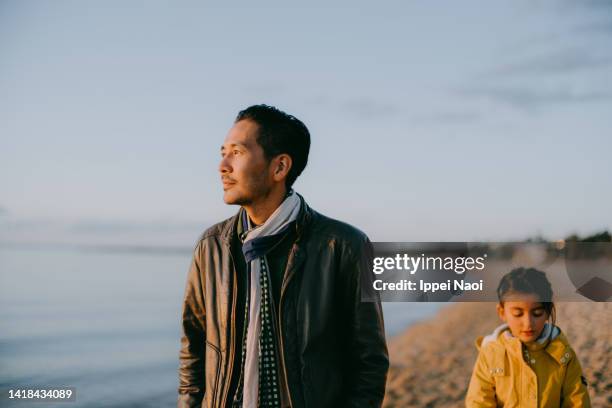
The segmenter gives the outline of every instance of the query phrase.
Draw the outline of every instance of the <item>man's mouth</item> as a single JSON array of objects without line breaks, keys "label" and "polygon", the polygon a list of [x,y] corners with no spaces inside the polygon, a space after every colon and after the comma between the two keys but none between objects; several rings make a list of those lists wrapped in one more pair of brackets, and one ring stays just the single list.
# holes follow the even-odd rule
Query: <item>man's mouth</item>
[{"label": "man's mouth", "polygon": [[533,336],[535,332],[532,330],[528,330],[530,331],[524,331],[523,332],[522,331],[523,335],[528,336]]},{"label": "man's mouth", "polygon": [[235,184],[237,184],[233,181],[225,180],[222,180],[223,188],[225,190],[229,189],[230,188]]}]

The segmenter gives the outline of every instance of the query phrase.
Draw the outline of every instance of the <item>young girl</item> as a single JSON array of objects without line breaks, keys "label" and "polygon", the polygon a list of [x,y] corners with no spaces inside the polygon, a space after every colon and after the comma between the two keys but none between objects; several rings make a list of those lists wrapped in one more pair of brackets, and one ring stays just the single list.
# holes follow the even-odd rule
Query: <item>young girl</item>
[{"label": "young girl", "polygon": [[518,268],[505,275],[500,282],[497,291],[499,302],[497,306],[498,315],[505,323],[497,328],[492,334],[477,339],[476,344],[480,351],[473,371],[466,398],[466,407],[518,407],[522,408],[557,407],[590,407],[590,401],[580,364],[566,337],[555,324],[555,309],[552,300],[552,288],[544,272],[535,269]]}]

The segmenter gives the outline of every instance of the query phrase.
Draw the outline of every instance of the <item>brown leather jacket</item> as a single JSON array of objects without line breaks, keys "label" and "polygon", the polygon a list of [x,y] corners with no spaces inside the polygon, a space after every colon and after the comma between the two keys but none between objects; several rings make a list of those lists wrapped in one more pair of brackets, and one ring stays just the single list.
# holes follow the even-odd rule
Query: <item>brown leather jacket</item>
[{"label": "brown leather jacket", "polygon": [[[371,254],[371,245],[366,235],[349,225],[326,217],[309,208],[302,198],[302,206],[296,226],[296,240],[290,253],[282,285],[278,314],[281,348],[281,390],[283,407],[303,408],[350,407],[380,407],[384,396],[388,361],[382,312],[379,302],[360,302],[361,271],[369,264],[364,254]],[[208,229],[197,243],[188,277],[183,306],[179,377],[178,407],[229,407],[233,396],[228,395],[233,367],[236,330],[235,325],[237,289],[231,242],[239,218],[235,216]]]}]

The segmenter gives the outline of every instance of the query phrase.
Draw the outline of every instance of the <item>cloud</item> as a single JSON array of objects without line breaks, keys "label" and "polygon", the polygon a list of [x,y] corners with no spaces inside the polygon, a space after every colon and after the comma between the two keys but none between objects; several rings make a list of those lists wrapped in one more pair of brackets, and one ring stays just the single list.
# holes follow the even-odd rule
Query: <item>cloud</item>
[{"label": "cloud", "polygon": [[479,112],[461,111],[438,111],[430,114],[415,116],[412,118],[412,122],[417,124],[450,125],[467,124],[476,122],[482,119],[483,115]]},{"label": "cloud", "polygon": [[547,105],[608,101],[612,100],[612,89],[594,89],[579,91],[569,88],[545,89],[534,87],[515,87],[492,86],[490,87],[477,87],[460,91],[464,95],[472,97],[480,97],[505,104],[517,108],[524,110],[532,110]]},{"label": "cloud", "polygon": [[395,116],[400,112],[399,107],[389,103],[380,102],[369,98],[356,98],[345,101],[341,105],[341,109],[350,115],[362,119],[377,119]]},{"label": "cloud", "polygon": [[245,86],[243,90],[247,95],[258,97],[262,97],[279,96],[286,93],[287,88],[284,84],[280,82],[268,81],[269,82],[264,81],[262,82],[256,83]]},{"label": "cloud", "polygon": [[[597,37],[603,33],[612,34],[612,1],[592,0],[576,5],[589,13],[572,13],[573,24],[564,24],[565,19],[559,19],[559,23],[540,33],[538,38],[522,38],[520,47],[513,46],[504,48],[504,58],[507,62],[491,66],[481,74],[469,79],[466,85],[451,91],[464,97],[479,99],[501,104],[520,110],[533,112],[541,108],[570,104],[597,103],[609,103],[612,99],[612,89],[609,74],[612,68],[612,54],[608,53],[609,37]],[[571,12],[570,2],[558,10],[565,15]]]},{"label": "cloud", "polygon": [[502,66],[493,70],[490,74],[500,76],[525,74],[530,75],[564,74],[588,69],[592,70],[598,68],[612,66],[612,55],[606,54],[597,55],[593,50],[573,48],[575,49],[567,49],[545,55],[536,56],[532,58]]},{"label": "cloud", "polygon": [[[605,9],[612,9],[612,3],[608,0],[583,0],[582,2],[578,2],[578,4],[582,4],[587,7],[590,7],[598,9],[605,11],[610,11]],[[575,3],[572,1],[568,0],[566,0],[572,2],[570,3]]]},{"label": "cloud", "polygon": [[589,36],[594,34],[597,35],[608,35],[612,34],[612,20],[605,21],[599,21],[582,24],[575,27],[572,31],[572,33],[580,35],[585,35]]}]

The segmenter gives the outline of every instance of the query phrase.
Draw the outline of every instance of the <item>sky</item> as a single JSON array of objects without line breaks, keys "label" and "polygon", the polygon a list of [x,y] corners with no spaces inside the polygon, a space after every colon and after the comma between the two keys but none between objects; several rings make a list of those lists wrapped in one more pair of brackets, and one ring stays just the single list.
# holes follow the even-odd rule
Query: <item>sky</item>
[{"label": "sky", "polygon": [[520,240],[538,235],[557,240],[573,233],[588,234],[612,228],[612,2],[600,1],[449,1],[313,2],[294,4],[279,1],[222,5],[201,1],[1,1],[0,10],[0,243],[43,243],[192,246],[203,229],[235,213],[237,208],[223,204],[218,168],[220,146],[238,111],[255,103],[268,103],[298,117],[309,127],[312,138],[309,165],[294,186],[316,210],[360,227],[374,241],[441,241]]}]

